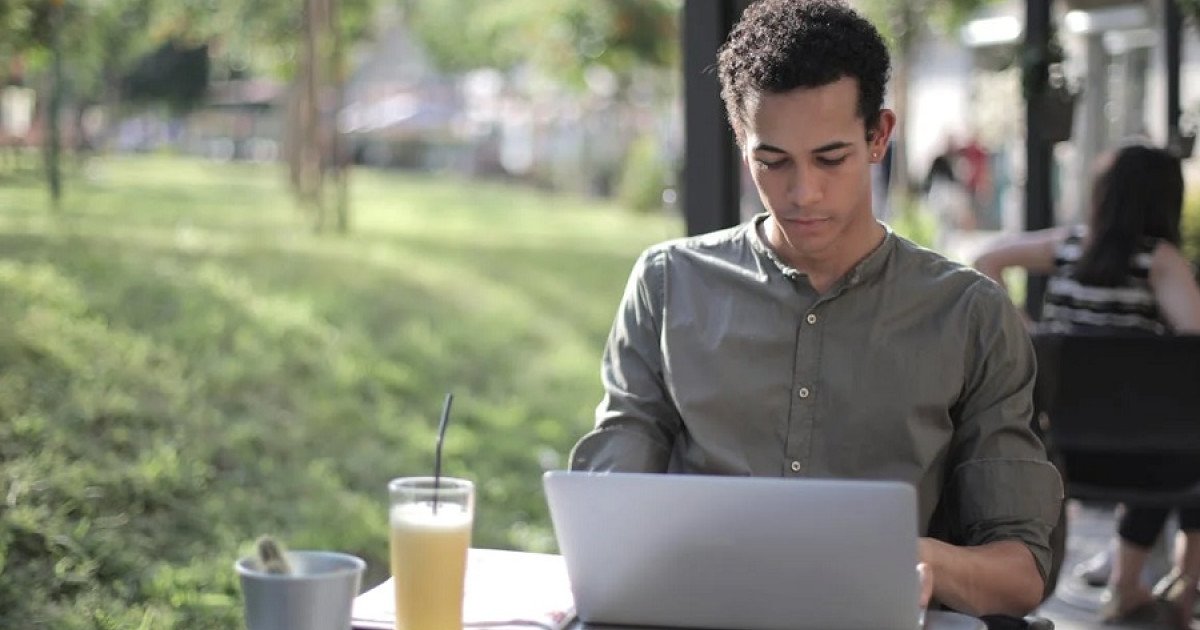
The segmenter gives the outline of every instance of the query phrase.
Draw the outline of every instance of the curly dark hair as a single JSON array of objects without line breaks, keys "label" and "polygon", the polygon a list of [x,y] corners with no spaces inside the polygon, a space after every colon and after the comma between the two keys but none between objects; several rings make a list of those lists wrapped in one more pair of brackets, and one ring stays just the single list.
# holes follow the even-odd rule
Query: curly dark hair
[{"label": "curly dark hair", "polygon": [[784,93],[796,88],[813,88],[830,84],[844,77],[856,78],[858,86],[858,115],[863,119],[870,138],[878,123],[890,70],[890,59],[886,44],[875,27],[846,4],[837,0],[760,0],[747,8],[718,53],[718,71],[726,112],[740,144],[744,139],[744,127],[747,121],[747,105],[761,93]]}]

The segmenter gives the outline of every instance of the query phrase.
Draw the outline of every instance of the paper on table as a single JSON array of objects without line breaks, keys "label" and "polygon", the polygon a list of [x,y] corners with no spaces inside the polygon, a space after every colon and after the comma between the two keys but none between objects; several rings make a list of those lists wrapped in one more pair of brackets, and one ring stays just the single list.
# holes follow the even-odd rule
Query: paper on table
[{"label": "paper on table", "polygon": [[[564,561],[562,556],[486,549],[470,549],[464,596],[464,626],[468,628],[543,628],[550,630],[565,628],[574,616],[573,599]],[[355,598],[352,627],[363,630],[393,630],[395,613],[393,580],[389,580]]]}]

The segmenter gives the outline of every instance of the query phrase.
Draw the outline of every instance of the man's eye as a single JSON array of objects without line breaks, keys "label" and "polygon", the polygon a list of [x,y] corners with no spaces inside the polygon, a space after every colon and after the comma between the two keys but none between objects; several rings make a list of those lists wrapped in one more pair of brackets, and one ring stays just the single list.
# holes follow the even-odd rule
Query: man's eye
[{"label": "man's eye", "polygon": [[841,165],[848,157],[844,155],[836,158],[817,157],[816,160],[819,165],[831,167]]},{"label": "man's eye", "polygon": [[787,159],[785,158],[773,161],[760,160],[755,160],[756,165],[761,169],[770,170],[777,169],[786,163]]}]

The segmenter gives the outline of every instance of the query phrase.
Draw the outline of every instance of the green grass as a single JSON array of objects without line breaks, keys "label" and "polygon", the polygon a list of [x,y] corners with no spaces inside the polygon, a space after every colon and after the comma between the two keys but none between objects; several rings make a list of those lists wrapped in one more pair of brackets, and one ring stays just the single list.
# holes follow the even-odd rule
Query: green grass
[{"label": "green grass", "polygon": [[679,221],[495,184],[367,172],[352,175],[353,234],[315,236],[288,199],[278,166],[223,165],[167,158],[113,158],[97,162],[71,180],[61,213],[48,211],[39,181],[0,171],[0,628],[240,628],[240,598],[231,564],[255,536],[271,531],[296,548],[336,548],[368,559],[368,584],[383,578],[386,569],[385,481],[431,470],[434,427],[444,391],[457,394],[444,471],[478,483],[477,545],[535,550],[554,548],[539,484],[543,467],[563,465],[568,448],[588,427],[599,395],[598,358],[628,271],[643,246],[682,233]]}]

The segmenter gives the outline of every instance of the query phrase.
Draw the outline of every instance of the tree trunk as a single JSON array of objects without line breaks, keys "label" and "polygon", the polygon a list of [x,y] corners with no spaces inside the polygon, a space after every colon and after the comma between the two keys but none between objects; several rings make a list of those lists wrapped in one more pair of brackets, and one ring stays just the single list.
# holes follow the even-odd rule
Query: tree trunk
[{"label": "tree trunk", "polygon": [[117,122],[119,118],[118,112],[121,106],[121,98],[119,88],[119,71],[114,67],[110,66],[103,73],[105,85],[101,99],[101,107],[103,126],[96,140],[96,151],[106,153],[112,148],[117,133]]},{"label": "tree trunk", "polygon": [[[312,221],[314,230],[321,233],[328,227],[330,203],[335,210],[336,229],[340,232],[348,232],[350,225],[348,202],[348,174],[344,150],[341,145],[336,118],[342,107],[345,79],[344,48],[339,27],[337,0],[304,0],[303,32],[300,61],[288,100],[284,139],[284,151],[288,167],[290,183],[298,204]],[[326,176],[331,177],[330,186],[326,186]]]},{"label": "tree trunk", "polygon": [[897,7],[898,13],[895,20],[896,32],[896,48],[893,60],[893,107],[898,121],[894,136],[892,151],[889,193],[889,202],[890,210],[893,214],[907,212],[911,188],[907,152],[907,142],[909,135],[909,123],[908,118],[909,100],[910,66],[914,47],[919,35],[918,30],[921,26],[921,15],[918,7],[910,2],[903,2]]},{"label": "tree trunk", "polygon": [[894,71],[894,110],[897,117],[897,122],[892,149],[889,195],[889,201],[892,212],[904,212],[910,191],[907,152],[907,143],[909,126],[907,114],[909,95],[909,61],[907,51],[897,50]]},{"label": "tree trunk", "polygon": [[282,144],[282,151],[288,171],[288,179],[289,189],[298,208],[303,205],[303,199],[301,193],[301,168],[302,122],[303,78],[299,72],[291,79],[286,98]]},{"label": "tree trunk", "polygon": [[50,92],[46,112],[46,131],[44,142],[47,182],[53,209],[58,210],[61,206],[62,185],[61,180],[61,144],[60,111],[62,103],[63,85],[63,74],[61,33],[63,18],[63,10],[61,2],[52,2],[51,15],[51,32],[52,74]]},{"label": "tree trunk", "polygon": [[325,230],[325,210],[323,201],[323,172],[321,160],[319,84],[318,31],[322,20],[321,9],[321,0],[306,0],[304,15],[304,36],[300,78],[301,87],[297,120],[299,128],[296,133],[298,157],[298,195],[302,206],[311,212],[314,228],[317,232]]},{"label": "tree trunk", "polygon": [[349,202],[348,195],[349,157],[342,141],[338,121],[338,116],[344,107],[346,80],[346,67],[343,38],[340,27],[340,0],[327,0],[328,25],[331,39],[331,52],[330,56],[332,85],[334,95],[331,112],[328,118],[329,134],[329,163],[335,195],[335,203],[338,232],[344,234],[350,230]]}]

